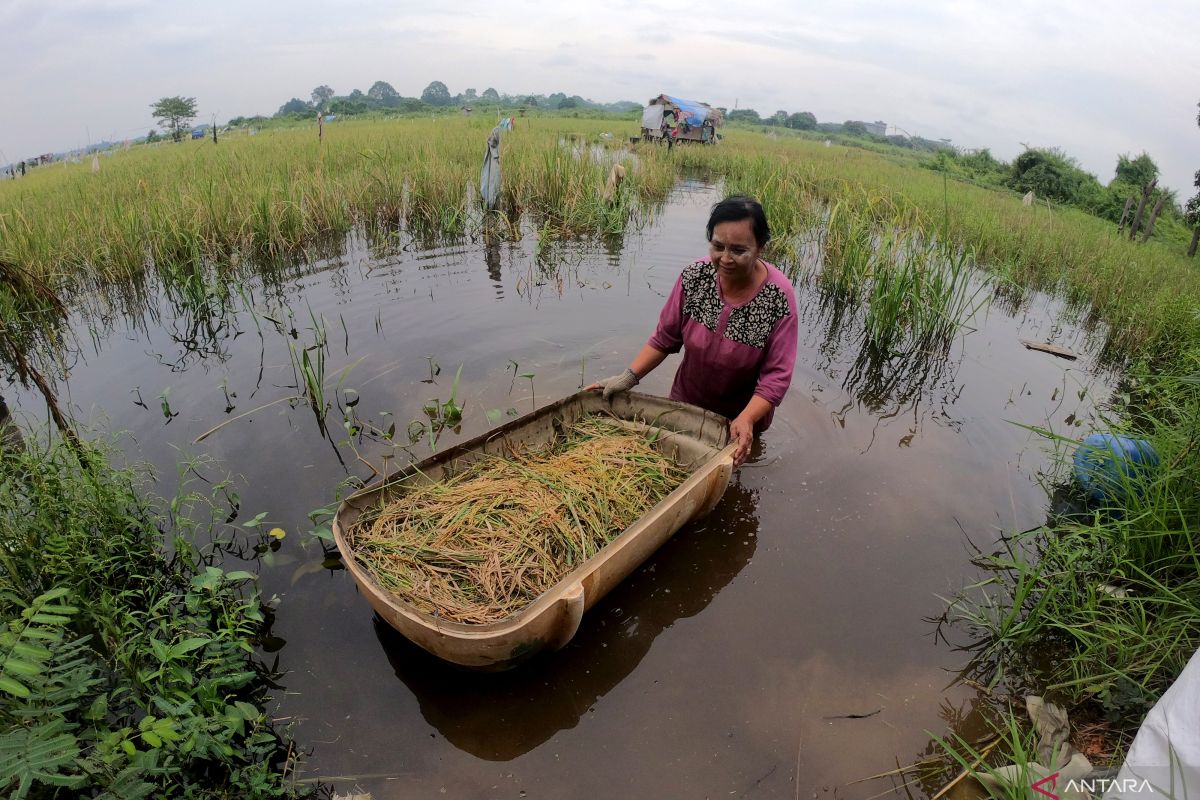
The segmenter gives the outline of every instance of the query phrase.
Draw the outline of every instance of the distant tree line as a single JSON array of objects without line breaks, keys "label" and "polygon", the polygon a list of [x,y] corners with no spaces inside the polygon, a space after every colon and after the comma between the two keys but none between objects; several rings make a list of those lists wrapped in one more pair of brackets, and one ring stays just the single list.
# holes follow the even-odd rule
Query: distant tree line
[{"label": "distant tree line", "polygon": [[[456,107],[527,107],[555,110],[578,109],[594,109],[608,112],[623,113],[642,108],[640,103],[629,101],[610,103],[597,103],[577,95],[569,95],[559,92],[548,95],[503,94],[490,87],[480,93],[474,88],[468,88],[458,94],[452,94],[446,84],[440,81],[433,81],[424,89],[419,97],[405,97],[388,82],[380,80],[374,83],[364,92],[357,88],[345,95],[337,95],[331,87],[324,85],[314,88],[308,100],[294,97],[282,105],[274,117],[297,117],[310,116],[317,112],[342,116],[372,113],[411,113]],[[237,125],[246,120],[239,118],[230,122]]]},{"label": "distant tree line", "polygon": [[953,147],[945,141],[931,140],[918,136],[896,135],[882,135],[871,133],[864,122],[850,119],[840,123],[820,123],[812,112],[805,111],[790,113],[785,110],[778,110],[769,117],[763,117],[755,109],[737,109],[727,112],[721,108],[727,120],[753,125],[774,126],[800,131],[808,131],[828,136],[839,141],[850,140],[858,140],[879,144],[887,144],[908,149],[930,152],[944,150],[953,151]]},{"label": "distant tree line", "polygon": [[[1159,168],[1148,153],[1118,156],[1114,178],[1107,185],[1081,168],[1076,160],[1057,148],[1027,148],[1010,163],[996,159],[988,149],[959,151],[946,140],[932,140],[917,136],[872,134],[863,121],[850,120],[840,123],[820,123],[811,112],[790,113],[781,109],[766,118],[753,109],[736,109],[726,113],[727,120],[753,125],[774,126],[825,135],[852,145],[885,144],[927,153],[921,164],[955,177],[995,188],[1011,189],[1024,194],[1032,191],[1036,198],[1070,205],[1115,223],[1132,238],[1135,234],[1175,241],[1190,240],[1188,251],[1192,256],[1200,243],[1200,191],[1182,207],[1174,190],[1158,185]],[[1195,186],[1200,190],[1200,171],[1196,171]]]}]

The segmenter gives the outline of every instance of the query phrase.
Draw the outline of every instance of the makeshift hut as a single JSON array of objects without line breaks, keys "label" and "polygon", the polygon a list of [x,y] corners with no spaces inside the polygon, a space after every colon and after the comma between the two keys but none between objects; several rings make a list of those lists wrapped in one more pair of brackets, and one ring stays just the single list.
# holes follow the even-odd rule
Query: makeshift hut
[{"label": "makeshift hut", "polygon": [[720,111],[705,103],[675,97],[663,94],[649,100],[643,111],[641,135],[644,140],[659,141],[714,143],[719,139],[715,130],[723,125],[723,117]]}]

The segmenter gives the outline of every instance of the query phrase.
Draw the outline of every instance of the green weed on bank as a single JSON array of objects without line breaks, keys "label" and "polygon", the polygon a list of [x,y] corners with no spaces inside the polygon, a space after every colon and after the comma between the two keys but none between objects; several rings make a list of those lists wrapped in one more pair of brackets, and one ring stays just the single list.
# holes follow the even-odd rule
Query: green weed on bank
[{"label": "green weed on bank", "polygon": [[169,503],[147,499],[146,472],[109,467],[103,450],[84,443],[82,457],[66,445],[0,451],[0,793],[12,798],[90,797],[273,798],[296,796],[288,777],[296,755],[264,713],[269,676],[255,656],[255,642],[264,630],[269,612],[247,574],[214,566],[216,548],[198,548],[213,529],[205,514],[216,509],[200,494],[183,494]]},{"label": "green weed on bank", "polygon": [[[1122,479],[1108,501],[1052,516],[1047,526],[1015,535],[978,563],[992,574],[954,600],[950,613],[972,628],[977,650],[976,670],[992,682],[1047,691],[1074,708],[1086,708],[1124,730],[1135,728],[1150,705],[1175,678],[1200,644],[1200,348],[1192,347],[1167,375],[1136,366],[1127,378],[1127,390],[1111,421],[1112,429],[1150,440],[1161,458],[1158,470]],[[1059,486],[1070,486],[1071,441],[1051,437],[1059,452]]]}]

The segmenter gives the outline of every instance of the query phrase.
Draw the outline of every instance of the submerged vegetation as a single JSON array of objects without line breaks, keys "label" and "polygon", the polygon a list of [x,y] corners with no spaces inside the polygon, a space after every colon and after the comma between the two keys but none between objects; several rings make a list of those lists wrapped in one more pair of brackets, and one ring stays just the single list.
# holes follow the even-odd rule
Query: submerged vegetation
[{"label": "submerged vegetation", "polygon": [[924,234],[919,229],[905,228],[899,219],[881,227],[866,214],[834,202],[823,232],[822,267],[814,279],[824,295],[840,301],[866,305],[864,328],[866,341],[882,355],[907,356],[947,347],[963,324],[982,302],[979,297],[984,287],[978,281],[972,286],[972,258],[967,252]]}]

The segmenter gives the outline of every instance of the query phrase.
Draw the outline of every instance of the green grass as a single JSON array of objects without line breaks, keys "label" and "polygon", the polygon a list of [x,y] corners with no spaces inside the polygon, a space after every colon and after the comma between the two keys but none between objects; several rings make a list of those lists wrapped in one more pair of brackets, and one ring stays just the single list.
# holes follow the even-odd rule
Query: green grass
[{"label": "green grass", "polygon": [[[981,561],[994,574],[955,602],[955,610],[979,630],[980,657],[995,679],[1008,678],[1020,686],[1041,682],[1046,690],[1057,691],[1074,705],[1093,700],[1121,719],[1127,706],[1135,716],[1171,682],[1200,644],[1200,417],[1200,387],[1193,371],[1200,366],[1200,350],[1189,350],[1190,369],[1181,374],[1146,372],[1144,367],[1129,374],[1136,387],[1130,405],[1111,421],[1111,428],[1148,438],[1159,452],[1162,466],[1148,476],[1125,480],[1116,496],[1086,513],[1057,518],[1053,526],[1026,532],[1009,541],[1005,549]],[[1059,484],[1068,487],[1071,441],[1046,434],[1059,451]]]},{"label": "green grass", "polygon": [[[1006,687],[1011,693],[1046,692],[1070,709],[1076,721],[1103,721],[1114,740],[1128,740],[1152,704],[1178,675],[1200,642],[1200,345],[1194,341],[1167,369],[1153,368],[1145,360],[1131,368],[1109,414],[1108,429],[1149,439],[1162,459],[1159,469],[1122,478],[1108,499],[1082,510],[1054,515],[1046,526],[1003,538],[1000,548],[977,559],[987,576],[952,599],[947,616],[969,631],[974,658],[967,671],[989,685]],[[1055,453],[1054,491],[1060,496],[1080,496],[1069,473],[1074,442],[1046,430],[1043,434]]]},{"label": "green grass", "polygon": [[268,613],[247,572],[226,572],[215,565],[220,547],[200,545],[221,532],[210,517],[227,513],[208,496],[186,492],[169,503],[151,499],[145,471],[109,467],[103,450],[83,444],[84,459],[71,446],[34,444],[30,448],[0,451],[0,669],[0,792],[11,799],[74,796],[218,798],[297,797],[286,776],[295,754],[265,715],[269,673],[253,654]]},{"label": "green grass", "polygon": [[[416,234],[460,236],[477,216],[478,173],[490,120],[449,118],[340,123],[330,128],[323,144],[303,128],[271,130],[255,136],[226,137],[217,146],[206,140],[136,148],[105,159],[99,174],[76,165],[42,167],[20,181],[6,182],[0,190],[0,264],[13,265],[66,297],[76,289],[105,288],[119,282],[137,282],[154,270],[168,281],[183,265],[224,264],[303,257],[322,245],[336,244],[355,226],[380,236],[401,227]],[[522,120],[517,133],[505,136],[503,210],[513,218],[527,212],[549,221],[562,234],[577,235],[623,228],[627,215],[615,212],[601,196],[608,167],[587,155],[578,158],[558,143],[565,130],[581,129],[591,139],[610,126],[601,120]],[[629,158],[625,211],[634,200],[648,208],[661,201],[672,186],[673,173],[664,161],[650,157],[636,164]]]},{"label": "green grass", "polygon": [[[258,135],[141,147],[106,158],[97,175],[84,165],[48,166],[0,186],[0,263],[7,292],[25,293],[35,284],[68,301],[90,291],[113,292],[115,286],[140,286],[151,274],[173,284],[188,267],[228,271],[323,254],[360,226],[374,244],[384,244],[399,229],[427,239],[481,230],[485,221],[473,196],[490,118],[350,120],[329,126],[323,144],[306,128],[267,129]],[[521,235],[515,222],[525,215],[557,236],[614,235],[651,217],[682,170],[699,170],[763,200],[777,235],[771,254],[797,276],[798,240],[820,230],[825,218],[901,228],[954,245],[1003,282],[1058,292],[1108,326],[1114,357],[1144,348],[1169,357],[1198,326],[1188,311],[1200,300],[1200,284],[1190,261],[1161,243],[1136,244],[1116,235],[1111,224],[1070,209],[1026,208],[1014,194],[980,188],[861,149],[829,148],[800,138],[769,139],[733,128],[717,147],[637,148],[635,158],[620,145],[635,123],[628,120],[551,117],[522,120],[504,142],[504,180],[499,215],[506,223],[488,229],[505,236]],[[629,176],[615,201],[602,197],[609,164],[577,143],[593,143],[625,165]],[[856,245],[831,231],[826,245],[843,249]]]}]

